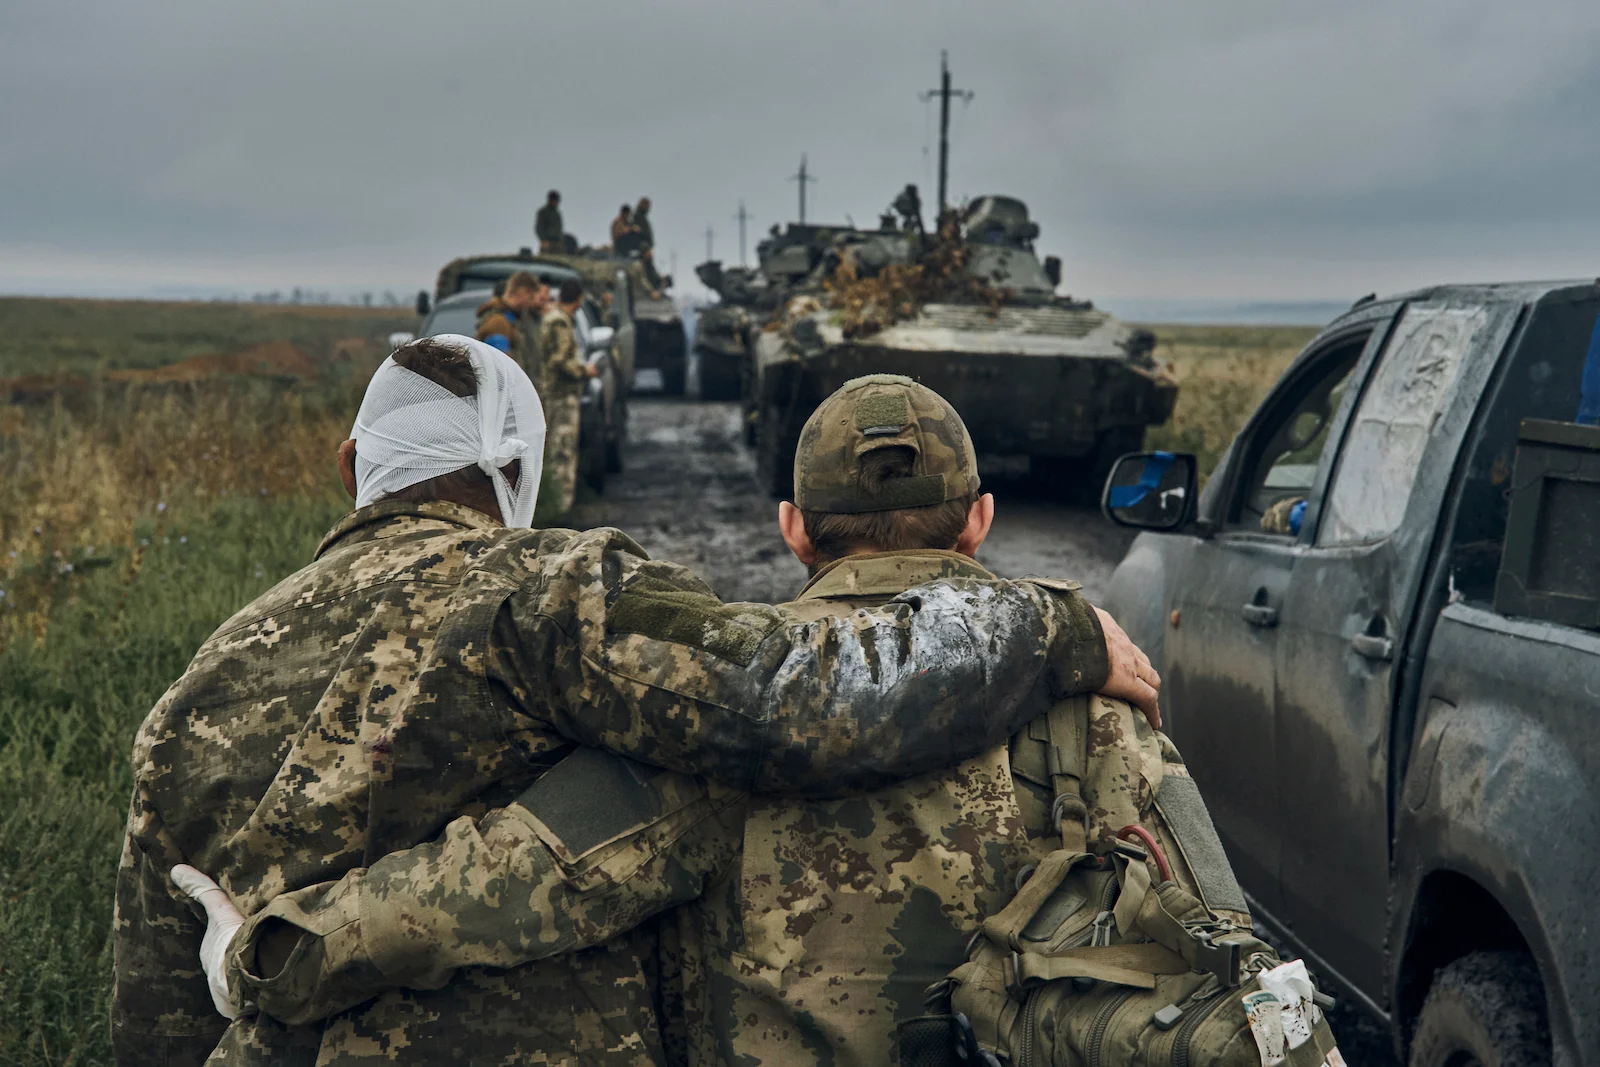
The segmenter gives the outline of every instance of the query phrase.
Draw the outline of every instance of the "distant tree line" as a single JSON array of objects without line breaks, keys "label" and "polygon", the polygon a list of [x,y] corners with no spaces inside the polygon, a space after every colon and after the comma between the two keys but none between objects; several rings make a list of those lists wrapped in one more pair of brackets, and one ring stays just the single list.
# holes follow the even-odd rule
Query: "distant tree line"
[{"label": "distant tree line", "polygon": [[[369,291],[352,294],[344,297],[336,296],[327,291],[296,286],[286,294],[279,290],[252,293],[250,302],[261,304],[316,305],[349,305],[367,307],[379,306],[388,308],[401,307],[402,302],[393,290],[386,290],[379,294]],[[215,297],[219,301],[237,301],[241,298],[236,295],[232,297]]]}]

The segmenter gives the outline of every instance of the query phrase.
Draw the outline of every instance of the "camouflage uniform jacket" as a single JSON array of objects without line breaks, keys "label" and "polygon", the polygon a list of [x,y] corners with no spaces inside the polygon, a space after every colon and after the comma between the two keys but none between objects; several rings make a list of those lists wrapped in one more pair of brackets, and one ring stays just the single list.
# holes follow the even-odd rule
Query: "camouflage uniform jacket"
[{"label": "camouflage uniform jacket", "polygon": [[[321,1022],[293,1026],[253,1013],[227,1026],[214,1012],[196,958],[204,922],[166,877],[173,863],[189,862],[215,875],[247,915],[371,865],[451,828],[444,841],[482,850],[474,817],[512,802],[577,743],[611,749],[685,772],[701,769],[736,788],[825,792],[927,771],[954,750],[977,751],[1030,715],[1025,697],[1044,675],[1059,689],[1101,684],[1107,668],[1098,629],[1081,599],[1027,583],[939,583],[847,623],[809,622],[765,605],[724,605],[682,567],[651,561],[619,531],[510,530],[455,504],[384,502],[355,511],[330,532],[314,561],[225,622],[145,720],[134,749],[135,789],[118,885],[112,1037],[122,1064],[271,1063],[454,1062],[472,1059],[652,1063],[660,1059],[651,992],[654,941],[648,929],[605,944],[604,914],[573,908],[571,895],[651,876],[682,884],[695,878],[624,842],[557,855],[568,908],[539,936],[592,951],[532,968],[437,973]],[[640,772],[660,815],[711,833],[736,797],[693,778]],[[418,931],[384,921],[348,929],[399,953]],[[527,845],[527,825],[501,820],[501,840]],[[687,849],[688,865],[720,863],[711,846]],[[972,714],[970,693],[989,696],[987,714]],[[1009,656],[988,655],[1001,633]],[[551,880],[549,852],[537,874]]]},{"label": "camouflage uniform jacket", "polygon": [[537,382],[542,396],[572,395],[581,391],[582,383],[588,376],[586,363],[578,351],[573,323],[569,315],[559,307],[552,306],[541,318],[539,329],[539,344],[542,377]]},{"label": "camouflage uniform jacket", "polygon": [[502,297],[495,296],[478,307],[475,337],[479,340],[485,340],[497,334],[507,337],[510,344],[509,356],[516,360],[537,384],[539,369],[538,353],[527,331],[523,316],[506,304]]},{"label": "camouflage uniform jacket", "polygon": [[[922,1014],[926,989],[965,958],[965,947],[982,922],[1012,899],[1017,873],[1047,851],[1048,814],[1036,806],[1029,826],[1012,777],[1008,747],[1002,743],[954,766],[843,800],[752,797],[743,829],[740,861],[699,903],[678,912],[686,1020],[692,1062],[702,1065],[884,1065],[895,1061],[894,1026],[901,1019]],[[956,552],[910,551],[846,557],[817,574],[788,608],[805,619],[848,618],[856,611],[871,609],[927,580],[993,577],[974,561]]]},{"label": "camouflage uniform jacket", "polygon": [[[1018,870],[1048,851],[1048,784],[1012,780],[1011,762],[1033,756],[1025,733],[950,768],[843,801],[754,798],[745,807],[734,792],[665,771],[638,785],[600,754],[575,754],[514,805],[476,825],[459,819],[439,841],[385,859],[333,887],[280,898],[267,911],[318,940],[275,980],[240,982],[270,1012],[291,1017],[357,1001],[390,983],[435,982],[451,968],[512,965],[619,936],[666,905],[698,899],[668,919],[662,937],[664,983],[657,993],[664,1034],[681,1040],[690,1063],[890,1063],[895,1021],[920,1012],[925,989],[964,959],[963,948],[981,921],[1009,902]],[[810,620],[849,623],[925,581],[991,578],[965,555],[934,551],[855,556],[822,571],[786,611]],[[1105,782],[1127,781],[1124,765],[1104,751],[1095,762]],[[1114,747],[1120,739],[1110,730],[1100,738]]]}]

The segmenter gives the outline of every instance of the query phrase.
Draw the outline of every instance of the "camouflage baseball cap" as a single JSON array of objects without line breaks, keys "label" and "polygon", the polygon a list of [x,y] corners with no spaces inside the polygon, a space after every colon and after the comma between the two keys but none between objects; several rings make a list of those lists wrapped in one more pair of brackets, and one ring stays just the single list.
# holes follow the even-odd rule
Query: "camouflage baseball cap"
[{"label": "camouflage baseball cap", "polygon": [[[976,493],[980,485],[973,445],[964,424],[950,404],[932,390],[903,375],[876,374],[853,379],[827,398],[808,419],[800,434],[794,465],[795,503],[801,510],[844,514],[891,510],[940,504]],[[876,494],[863,489],[858,477],[861,456],[884,447],[907,447],[915,453],[912,477],[888,480]]]}]

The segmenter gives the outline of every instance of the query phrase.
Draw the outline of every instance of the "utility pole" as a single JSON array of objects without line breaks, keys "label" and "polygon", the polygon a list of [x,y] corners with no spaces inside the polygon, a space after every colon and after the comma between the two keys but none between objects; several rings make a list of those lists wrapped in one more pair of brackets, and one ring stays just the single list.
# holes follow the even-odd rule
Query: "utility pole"
[{"label": "utility pole", "polygon": [[806,184],[816,182],[818,179],[808,174],[806,154],[803,154],[797,174],[790,176],[788,180],[798,182],[799,192],[799,222],[804,225],[806,218]]},{"label": "utility pole", "polygon": [[975,95],[972,91],[953,89],[948,64],[948,51],[941,51],[941,88],[920,94],[924,102],[938,96],[941,102],[940,115],[940,139],[938,173],[938,212],[941,217],[947,206],[948,139],[951,97],[959,97],[965,103],[970,102]]},{"label": "utility pole", "polygon": [[713,246],[714,232],[712,226],[708,224],[705,231],[706,243],[706,262],[712,260],[713,256]]},{"label": "utility pole", "polygon": [[737,221],[739,226],[739,262],[741,267],[746,267],[746,224],[749,217],[742,198],[739,203],[739,209],[734,217]]}]

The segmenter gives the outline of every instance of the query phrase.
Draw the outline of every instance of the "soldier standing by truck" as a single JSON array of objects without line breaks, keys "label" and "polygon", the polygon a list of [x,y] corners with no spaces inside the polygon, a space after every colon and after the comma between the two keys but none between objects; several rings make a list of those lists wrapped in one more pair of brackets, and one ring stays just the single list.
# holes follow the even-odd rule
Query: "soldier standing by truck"
[{"label": "soldier standing by truck", "polygon": [[561,196],[559,191],[553,189],[548,192],[546,202],[537,213],[535,223],[535,234],[539,242],[541,252],[547,254],[564,252],[564,226],[560,208]]},{"label": "soldier standing by truck", "polygon": [[563,515],[572,508],[575,493],[578,459],[581,392],[587,379],[596,375],[596,369],[586,362],[578,348],[572,318],[582,301],[583,287],[575,278],[562,282],[555,306],[544,313],[540,322],[539,345],[542,376],[538,390],[544,405],[547,428],[545,451],[545,481],[550,487],[548,499],[556,500],[556,513]]},{"label": "soldier standing by truck", "polygon": [[537,382],[539,376],[539,354],[529,331],[528,313],[539,314],[548,298],[548,286],[538,277],[527,271],[519,271],[507,279],[503,294],[495,296],[478,307],[475,337],[508,354]]}]

